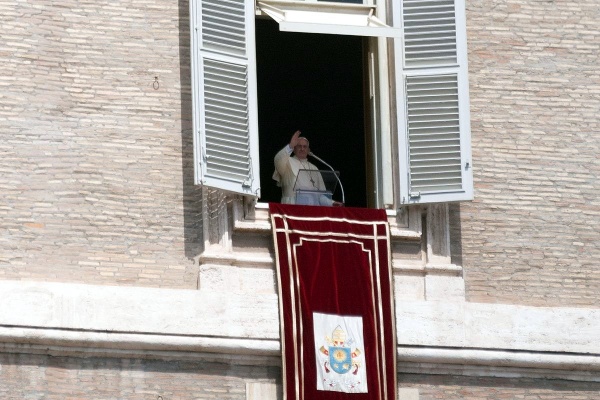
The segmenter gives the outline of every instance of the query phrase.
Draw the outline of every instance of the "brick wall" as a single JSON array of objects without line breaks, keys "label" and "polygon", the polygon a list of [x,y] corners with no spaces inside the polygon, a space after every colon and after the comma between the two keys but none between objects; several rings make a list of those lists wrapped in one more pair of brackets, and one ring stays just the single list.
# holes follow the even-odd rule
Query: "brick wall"
[{"label": "brick wall", "polygon": [[[0,278],[105,284],[196,288],[197,267],[192,260],[201,253],[200,194],[193,184],[189,55],[188,1],[129,0],[113,3],[84,0],[26,1],[0,0],[0,136]],[[598,1],[514,1],[486,0],[467,2],[473,143],[476,201],[452,206],[454,260],[465,267],[468,300],[539,305],[594,306],[600,299],[600,237],[597,230],[600,208],[598,116],[600,96]],[[204,363],[0,354],[0,399],[158,399],[244,399],[244,383],[250,379],[278,380],[278,370]],[[401,386],[420,388],[421,399],[471,399],[532,398],[545,399],[597,399],[598,385],[557,381],[507,380],[400,376]]]},{"label": "brick wall", "polygon": [[157,400],[161,395],[163,400],[186,400],[197,399],[246,400],[246,382],[274,382],[280,379],[279,369],[271,367],[234,366],[216,363],[130,359],[56,357],[41,355],[28,355],[0,354],[0,397],[4,400],[73,400],[77,399],[96,400]]},{"label": "brick wall", "polygon": [[598,400],[600,391],[600,383],[588,382],[577,382],[557,380],[543,380],[519,378],[490,378],[400,374],[398,380],[399,388],[414,388],[419,390],[419,400],[509,400],[517,399],[538,400]]},{"label": "brick wall", "polygon": [[[132,359],[55,357],[44,355],[10,354],[2,353],[0,357],[0,397],[4,400],[73,400],[77,399],[96,400],[157,400],[161,395],[163,400],[217,399],[222,400],[246,400],[246,382],[269,382],[281,385],[280,369],[276,367],[235,366],[218,363]],[[600,382],[578,382],[559,380],[545,380],[521,378],[492,378],[428,375],[398,374],[398,388],[418,388],[419,400],[495,400],[518,399],[555,400],[598,400],[600,391]]]},{"label": "brick wall", "polygon": [[[200,194],[193,184],[189,58],[188,2],[124,1],[116,5],[87,1],[1,2],[0,55],[3,70],[0,76],[0,266],[0,278],[188,288],[196,287],[197,268],[192,260],[201,252]],[[600,299],[600,271],[595,260],[600,259],[600,235],[594,225],[600,221],[598,139],[600,95],[598,8],[596,1],[515,1],[486,0],[467,3],[475,202],[453,206],[453,257],[464,266],[469,300],[542,305],[592,306]]]},{"label": "brick wall", "polygon": [[467,2],[469,58],[475,201],[453,207],[453,256],[465,269],[468,301],[557,306],[597,306],[600,296],[600,229],[600,185],[597,180],[600,175],[600,116],[600,29],[598,23],[600,8],[596,0],[566,1],[514,1],[485,0]]},{"label": "brick wall", "polygon": [[108,284],[196,288],[197,272],[192,259],[201,252],[200,196],[193,184],[189,50],[189,3],[157,0],[106,2],[71,0],[33,2],[0,0],[2,19],[0,26],[0,60],[2,67],[0,78],[0,240],[0,279],[21,279]]}]

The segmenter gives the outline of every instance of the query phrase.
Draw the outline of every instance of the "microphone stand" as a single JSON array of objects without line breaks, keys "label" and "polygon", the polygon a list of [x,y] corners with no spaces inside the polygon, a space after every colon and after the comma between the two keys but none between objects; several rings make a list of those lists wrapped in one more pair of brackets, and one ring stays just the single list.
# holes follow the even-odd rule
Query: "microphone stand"
[{"label": "microphone stand", "polygon": [[345,197],[342,183],[335,171],[330,165],[320,158],[313,153],[309,151],[308,155],[313,157],[331,169],[331,170],[334,174],[340,186],[342,197],[342,204],[345,204]]}]

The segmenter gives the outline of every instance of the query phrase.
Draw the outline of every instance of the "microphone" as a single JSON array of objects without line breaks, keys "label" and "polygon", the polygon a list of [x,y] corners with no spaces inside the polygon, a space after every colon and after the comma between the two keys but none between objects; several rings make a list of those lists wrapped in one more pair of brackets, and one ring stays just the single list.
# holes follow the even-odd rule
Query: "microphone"
[{"label": "microphone", "polygon": [[338,175],[332,167],[327,163],[312,152],[309,152],[308,155],[315,158],[316,159],[328,167],[332,170],[340,186],[342,197],[342,204],[345,204],[345,199],[343,187]]}]

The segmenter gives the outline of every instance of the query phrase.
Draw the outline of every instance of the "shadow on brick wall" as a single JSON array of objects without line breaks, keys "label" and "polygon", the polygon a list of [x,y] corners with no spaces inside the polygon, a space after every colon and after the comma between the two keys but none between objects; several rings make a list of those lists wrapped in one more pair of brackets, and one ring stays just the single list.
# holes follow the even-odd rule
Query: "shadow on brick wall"
[{"label": "shadow on brick wall", "polygon": [[203,250],[202,225],[202,212],[201,187],[194,184],[193,130],[192,115],[191,75],[189,0],[180,0],[178,5],[179,15],[179,47],[181,94],[181,124],[182,162],[184,227],[185,257],[193,259],[201,254]]}]

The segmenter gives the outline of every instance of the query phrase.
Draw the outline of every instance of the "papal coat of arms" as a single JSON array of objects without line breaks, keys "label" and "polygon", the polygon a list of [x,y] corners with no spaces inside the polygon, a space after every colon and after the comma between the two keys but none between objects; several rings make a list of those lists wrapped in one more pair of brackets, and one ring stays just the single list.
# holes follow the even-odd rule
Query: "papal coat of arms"
[{"label": "papal coat of arms", "polygon": [[[321,390],[345,392],[350,393],[363,393],[367,392],[364,351],[362,343],[362,319],[358,317],[349,317],[320,314],[324,320],[315,319],[315,345],[318,345],[317,357],[318,369],[317,373],[318,377],[317,388]],[[316,334],[318,322],[329,322],[325,325],[332,326],[331,322],[339,322],[329,333],[321,337],[319,346]],[[354,331],[350,335],[348,330]],[[355,334],[361,336],[355,338]]]}]

